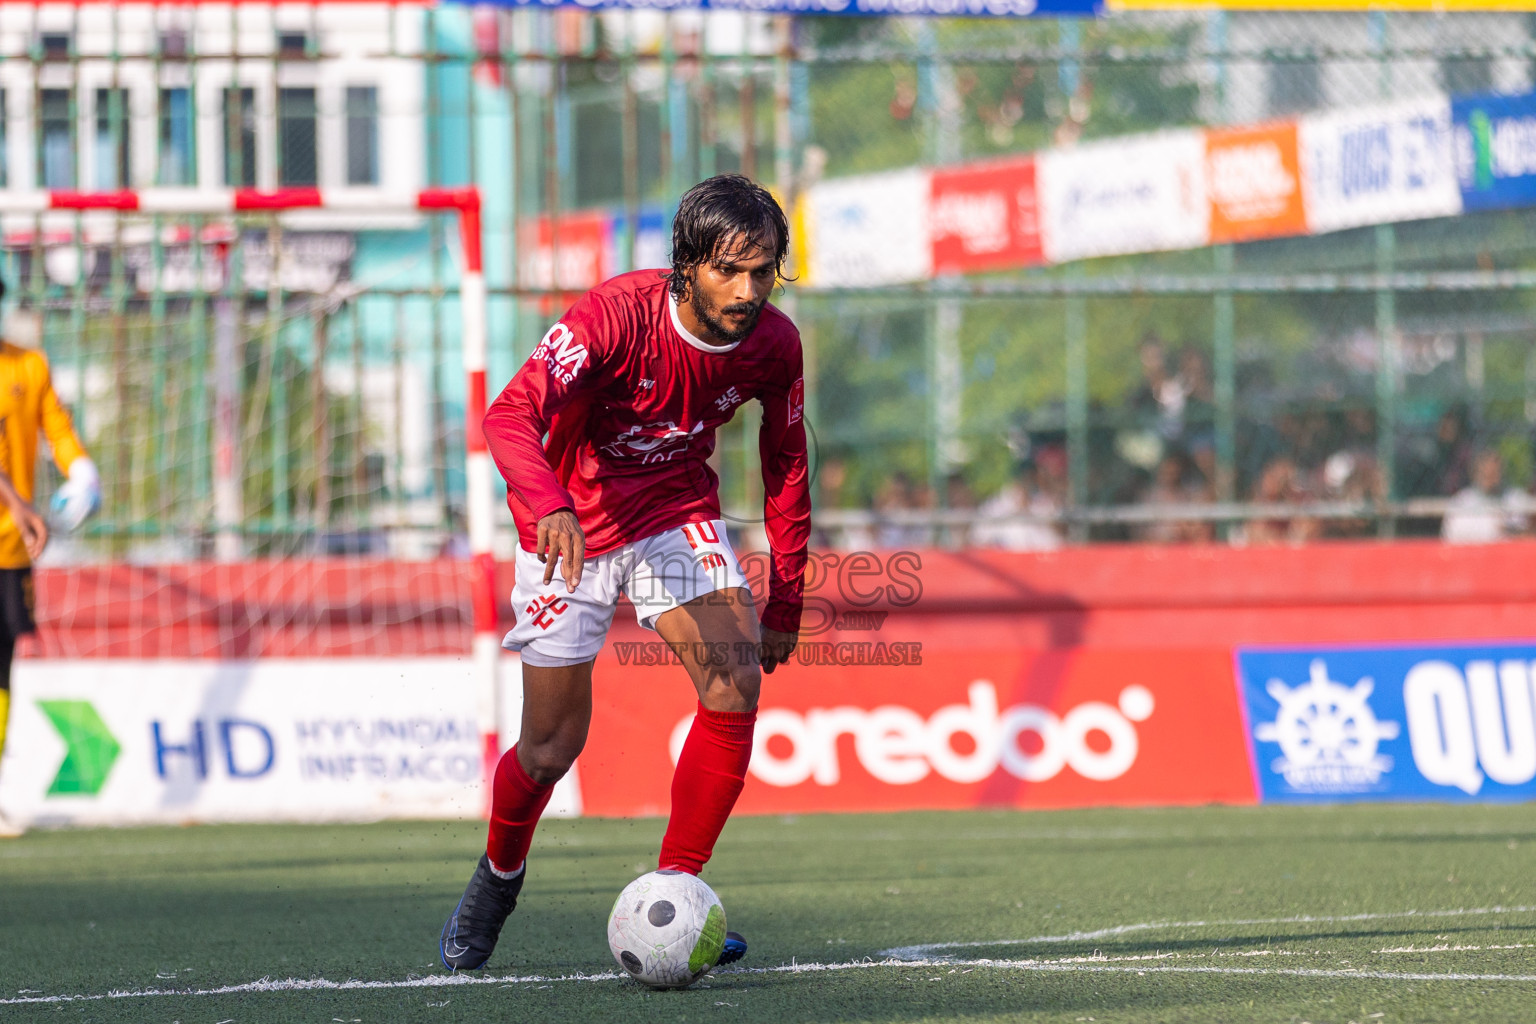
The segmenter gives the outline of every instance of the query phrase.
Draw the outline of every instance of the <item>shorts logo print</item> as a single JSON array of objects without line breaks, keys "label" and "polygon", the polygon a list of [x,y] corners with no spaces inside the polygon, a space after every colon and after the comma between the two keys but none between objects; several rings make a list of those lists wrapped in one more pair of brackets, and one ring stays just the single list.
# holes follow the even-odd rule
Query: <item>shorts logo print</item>
[{"label": "shorts logo print", "polygon": [[558,616],[568,610],[569,605],[557,595],[546,595],[538,597],[525,608],[525,613],[531,617],[531,621],[543,630],[548,630],[554,623],[554,616]]}]

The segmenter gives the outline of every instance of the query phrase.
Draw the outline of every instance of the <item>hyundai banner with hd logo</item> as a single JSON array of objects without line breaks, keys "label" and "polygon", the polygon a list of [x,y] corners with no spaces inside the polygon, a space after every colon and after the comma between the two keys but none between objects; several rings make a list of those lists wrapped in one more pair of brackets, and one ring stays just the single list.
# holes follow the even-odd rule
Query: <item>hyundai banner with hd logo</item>
[{"label": "hyundai banner with hd logo", "polygon": [[1239,649],[1237,665],[1259,795],[1263,802],[1310,802],[1390,799],[1469,801],[1528,800],[1536,796],[1536,644],[1483,644],[1472,646]]},{"label": "hyundai banner with hd logo", "polygon": [[[473,679],[464,657],[270,659],[252,661],[91,659],[63,660],[22,659],[16,667],[0,794],[0,810],[13,820],[39,825],[111,825],[213,821],[339,821],[391,817],[474,818],[482,814],[482,746]],[[520,710],[519,662],[502,660],[503,709],[512,723]],[[557,813],[571,813],[580,806],[557,791]]]}]

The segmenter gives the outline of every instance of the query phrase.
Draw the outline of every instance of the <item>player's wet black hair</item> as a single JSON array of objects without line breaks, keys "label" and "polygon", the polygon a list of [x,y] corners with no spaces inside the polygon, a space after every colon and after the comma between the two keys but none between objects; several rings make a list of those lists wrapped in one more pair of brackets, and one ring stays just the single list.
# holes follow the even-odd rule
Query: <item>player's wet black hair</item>
[{"label": "player's wet black hair", "polygon": [[[697,184],[682,197],[673,224],[673,241],[669,287],[674,297],[681,300],[686,296],[693,269],[707,262],[728,263],[742,256],[753,246],[760,246],[774,254],[776,272],[781,276],[790,234],[787,219],[778,203],[768,191],[748,178],[738,174],[721,174]],[[737,245],[726,251],[722,246],[734,238]]]}]

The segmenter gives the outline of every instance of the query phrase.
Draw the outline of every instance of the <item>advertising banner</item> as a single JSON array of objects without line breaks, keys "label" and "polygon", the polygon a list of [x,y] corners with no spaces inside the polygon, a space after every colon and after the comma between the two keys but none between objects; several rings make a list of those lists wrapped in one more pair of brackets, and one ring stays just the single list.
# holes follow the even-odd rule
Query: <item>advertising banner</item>
[{"label": "advertising banner", "polygon": [[1536,644],[1479,643],[1474,645],[1240,649],[1236,660],[1259,791],[1264,802],[1331,802],[1356,800],[1521,801],[1536,798],[1536,699],[1532,683]]},{"label": "advertising banner", "polygon": [[518,232],[522,279],[527,287],[580,291],[590,288],[613,276],[612,215],[605,211],[574,211],[556,216],[542,215],[522,221]]},{"label": "advertising banner", "polygon": [[933,272],[938,275],[977,272],[1033,265],[1043,262],[1034,158],[1028,158],[934,170],[931,177],[930,215]]},{"label": "advertising banner", "polygon": [[1465,210],[1477,210],[1536,205],[1536,93],[1517,96],[1486,96],[1452,100],[1456,170]]},{"label": "advertising banner", "polygon": [[1244,128],[1211,130],[1206,133],[1206,165],[1211,214],[1210,242],[1221,243],[1304,234],[1306,230],[1295,121]]},{"label": "advertising banner", "polygon": [[[974,646],[939,648],[879,634],[861,639],[813,640],[765,682],[747,783],[737,807],[742,814],[934,808],[1252,803],[1255,795],[1225,651],[1030,650],[979,636]],[[680,666],[638,664],[635,654],[655,644],[605,653],[599,662],[592,728],[581,762],[585,813],[621,816],[666,813],[674,761],[692,722],[695,699]],[[608,661],[613,655],[630,663],[620,671]]]},{"label": "advertising banner", "polygon": [[671,238],[671,227],[669,218],[664,210],[657,208],[649,208],[640,210],[636,228],[633,269],[664,268],[670,266]]},{"label": "advertising banner", "polygon": [[1385,12],[1395,11],[1432,13],[1438,15],[1452,12],[1523,11],[1536,10],[1536,0],[1107,0],[1106,9],[1111,11],[1156,10],[1221,10],[1270,12],[1291,11],[1314,13],[1326,11]]},{"label": "advertising banner", "polygon": [[1302,116],[1299,131],[1301,169],[1308,231],[1317,233],[1367,225],[1459,214],[1463,208],[1451,147],[1451,101],[1445,96],[1438,96],[1382,106]]},{"label": "advertising banner", "polygon": [[[0,810],[15,820],[40,824],[107,825],[220,821],[334,821],[405,817],[476,818],[482,815],[481,746],[471,662],[466,658],[206,660],[19,660],[15,667],[8,739],[0,774]],[[520,662],[510,657],[501,660],[506,716],[515,724],[520,710]],[[563,813],[574,812],[574,779],[557,798]]]},{"label": "advertising banner", "polygon": [[1200,247],[1209,243],[1210,214],[1205,179],[1205,142],[1203,133],[1191,130],[1124,138],[1047,151],[1038,162],[1043,251],[1049,262],[1062,262],[1091,257]]},{"label": "advertising banner", "polygon": [[932,275],[932,254],[928,222],[929,172],[915,168],[890,173],[839,179],[816,184],[806,193],[807,283],[826,288],[870,286],[924,280]]},{"label": "advertising banner", "polygon": [[668,11],[701,10],[801,15],[924,16],[966,17],[1093,16],[1101,11],[1101,0],[490,0],[496,6],[543,9],[564,6],[582,9],[647,9]]}]

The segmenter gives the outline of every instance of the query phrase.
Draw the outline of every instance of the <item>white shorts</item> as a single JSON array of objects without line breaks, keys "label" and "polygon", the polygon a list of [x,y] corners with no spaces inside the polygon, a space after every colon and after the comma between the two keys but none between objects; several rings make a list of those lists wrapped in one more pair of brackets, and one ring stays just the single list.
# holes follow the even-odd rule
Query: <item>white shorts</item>
[{"label": "white shorts", "polygon": [[517,623],[502,641],[503,648],[520,652],[525,664],[547,667],[563,667],[591,661],[600,653],[621,592],[631,599],[640,625],[651,630],[660,614],[715,591],[733,588],[750,589],[721,520],[676,527],[585,560],[582,578],[575,592],[570,594],[558,570],[548,586],[542,583],[546,566],[532,553],[519,547],[515,560],[516,578],[511,602]]}]

